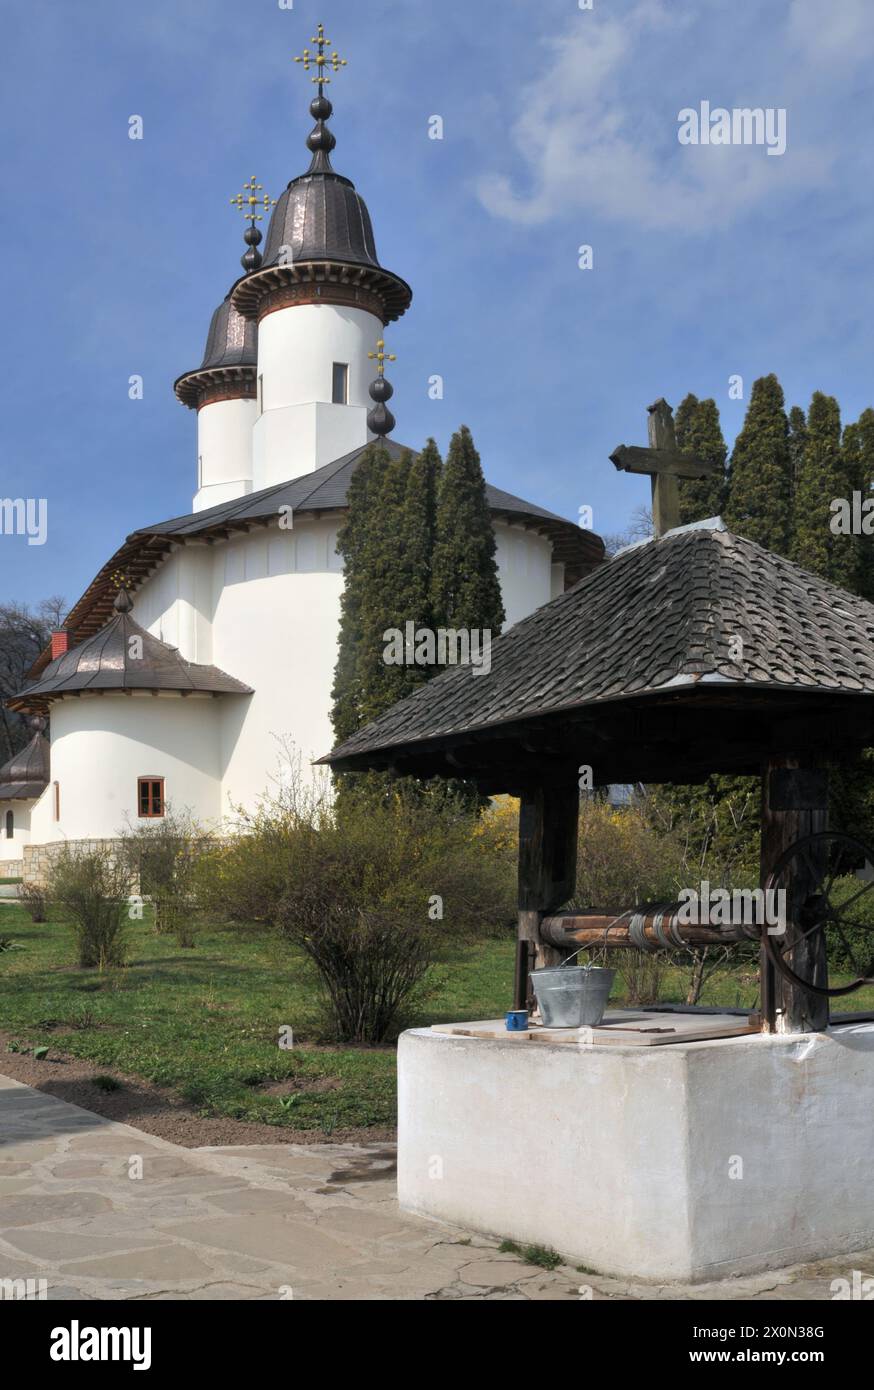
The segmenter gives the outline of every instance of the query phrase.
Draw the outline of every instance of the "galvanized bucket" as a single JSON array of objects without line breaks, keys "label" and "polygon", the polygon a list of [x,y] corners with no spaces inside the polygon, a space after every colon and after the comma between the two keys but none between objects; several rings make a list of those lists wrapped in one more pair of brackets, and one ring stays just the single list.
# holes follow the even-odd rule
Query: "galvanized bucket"
[{"label": "galvanized bucket", "polygon": [[612,969],[601,967],[560,966],[543,968],[532,972],[530,978],[540,1011],[543,1028],[574,1028],[598,1025],[602,1020],[616,972]]}]

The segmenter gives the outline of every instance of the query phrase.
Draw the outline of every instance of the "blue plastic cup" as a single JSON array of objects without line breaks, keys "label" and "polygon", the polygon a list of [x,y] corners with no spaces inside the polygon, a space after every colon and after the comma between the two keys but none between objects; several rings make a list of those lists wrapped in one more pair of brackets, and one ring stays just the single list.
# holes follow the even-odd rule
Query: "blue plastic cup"
[{"label": "blue plastic cup", "polygon": [[507,1031],[525,1031],[528,1027],[528,1010],[512,1010],[507,1012],[505,1017],[506,1027]]}]

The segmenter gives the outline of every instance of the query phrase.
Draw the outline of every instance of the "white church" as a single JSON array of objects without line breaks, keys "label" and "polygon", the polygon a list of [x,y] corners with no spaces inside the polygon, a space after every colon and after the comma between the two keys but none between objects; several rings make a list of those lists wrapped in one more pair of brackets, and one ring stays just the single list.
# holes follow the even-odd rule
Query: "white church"
[{"label": "white church", "polygon": [[[243,272],[212,315],[202,364],[178,377],[174,392],[197,418],[197,486],[190,514],[136,529],[102,567],[30,671],[28,685],[7,703],[31,720],[33,736],[27,747],[0,770],[0,860],[29,867],[28,847],[117,836],[125,825],[163,816],[168,806],[188,810],[201,822],[220,829],[236,806],[251,810],[273,785],[282,746],[294,747],[304,768],[332,747],[331,690],[337,651],[343,572],[336,545],[351,477],[367,443],[393,427],[372,363],[386,327],[411,307],[411,287],[379,263],[368,208],[350,180],[333,170],[327,69],[339,65],[320,29],[315,51],[305,52],[304,66],[317,72],[308,170],[292,180],[274,205],[262,256],[257,207],[268,207],[253,178],[238,199],[249,219]],[[491,486],[488,490],[507,627],[580,579],[603,559],[603,544],[593,532]]]}]

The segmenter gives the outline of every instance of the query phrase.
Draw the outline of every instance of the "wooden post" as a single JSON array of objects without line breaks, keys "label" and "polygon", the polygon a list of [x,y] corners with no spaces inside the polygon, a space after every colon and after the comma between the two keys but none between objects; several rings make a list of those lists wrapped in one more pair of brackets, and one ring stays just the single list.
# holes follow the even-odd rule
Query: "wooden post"
[{"label": "wooden post", "polygon": [[[799,838],[825,830],[827,826],[827,777],[810,778],[810,766],[804,768],[798,758],[774,758],[764,765],[762,779],[761,856],[761,883],[764,888],[767,877],[784,851]],[[771,964],[763,945],[760,958],[761,1004],[764,1031],[780,1033],[820,1031],[828,1026],[829,1001],[786,980]],[[826,945],[824,931],[818,930],[794,952],[794,967],[822,986],[827,983]],[[786,883],[786,923],[794,921],[815,880],[815,863],[809,858],[807,871],[800,863],[791,883]],[[800,960],[803,949],[806,961]]]},{"label": "wooden post", "polygon": [[576,880],[579,789],[575,778],[569,785],[536,787],[525,791],[520,803],[518,877],[518,927],[514,1008],[523,1009],[528,1006],[528,976],[531,969],[558,963],[566,953],[541,941],[539,927],[542,917],[557,909],[573,894]]}]

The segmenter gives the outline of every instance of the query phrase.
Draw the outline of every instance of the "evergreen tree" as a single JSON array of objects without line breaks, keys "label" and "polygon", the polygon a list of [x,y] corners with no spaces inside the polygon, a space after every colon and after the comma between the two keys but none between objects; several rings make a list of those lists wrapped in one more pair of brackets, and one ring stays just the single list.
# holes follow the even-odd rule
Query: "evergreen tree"
[{"label": "evergreen tree", "polygon": [[793,504],[798,483],[804,451],[807,441],[807,426],[806,417],[801,407],[793,406],[788,414],[789,436],[790,470],[791,480],[790,493]]},{"label": "evergreen tree", "polygon": [[500,633],[505,618],[495,559],[496,547],[480,459],[468,428],[464,426],[452,438],[438,487],[435,539],[432,574],[432,604],[437,625],[450,628],[490,630],[493,639]]},{"label": "evergreen tree", "polygon": [[789,449],[788,422],[784,407],[784,395],[777,377],[772,374],[754,381],[749,406],[743,427],[735,442],[730,468],[728,498],[725,508],[725,520],[732,530],[782,555],[788,554],[791,538],[791,462]]},{"label": "evergreen tree", "polygon": [[[858,421],[847,426],[844,432],[843,448],[844,456],[843,471],[848,487],[861,493],[862,503],[874,497],[874,410],[868,408],[862,412]],[[870,601],[874,601],[874,536],[865,534],[851,537],[855,556],[854,579],[853,589]]]},{"label": "evergreen tree", "polygon": [[837,400],[818,391],[813,394],[807,420],[807,436],[794,496],[791,558],[804,568],[822,577],[844,585],[852,583],[853,557],[851,538],[833,535],[829,525],[833,515],[830,505],[833,499],[846,496],[848,491],[843,469],[840,414]]},{"label": "evergreen tree", "polygon": [[719,515],[724,501],[727,448],[722,434],[718,409],[712,397],[700,402],[691,392],[681,402],[676,412],[675,425],[677,444],[681,451],[718,464],[719,474],[712,477],[699,479],[679,479],[681,525]]},{"label": "evergreen tree", "polygon": [[385,474],[392,462],[385,445],[373,443],[364,451],[351,479],[347,496],[348,510],[338,534],[337,549],[344,561],[344,588],[342,593],[338,656],[332,692],[332,722],[336,743],[342,742],[361,726],[363,693],[361,684],[362,608],[367,586],[369,537]]}]

